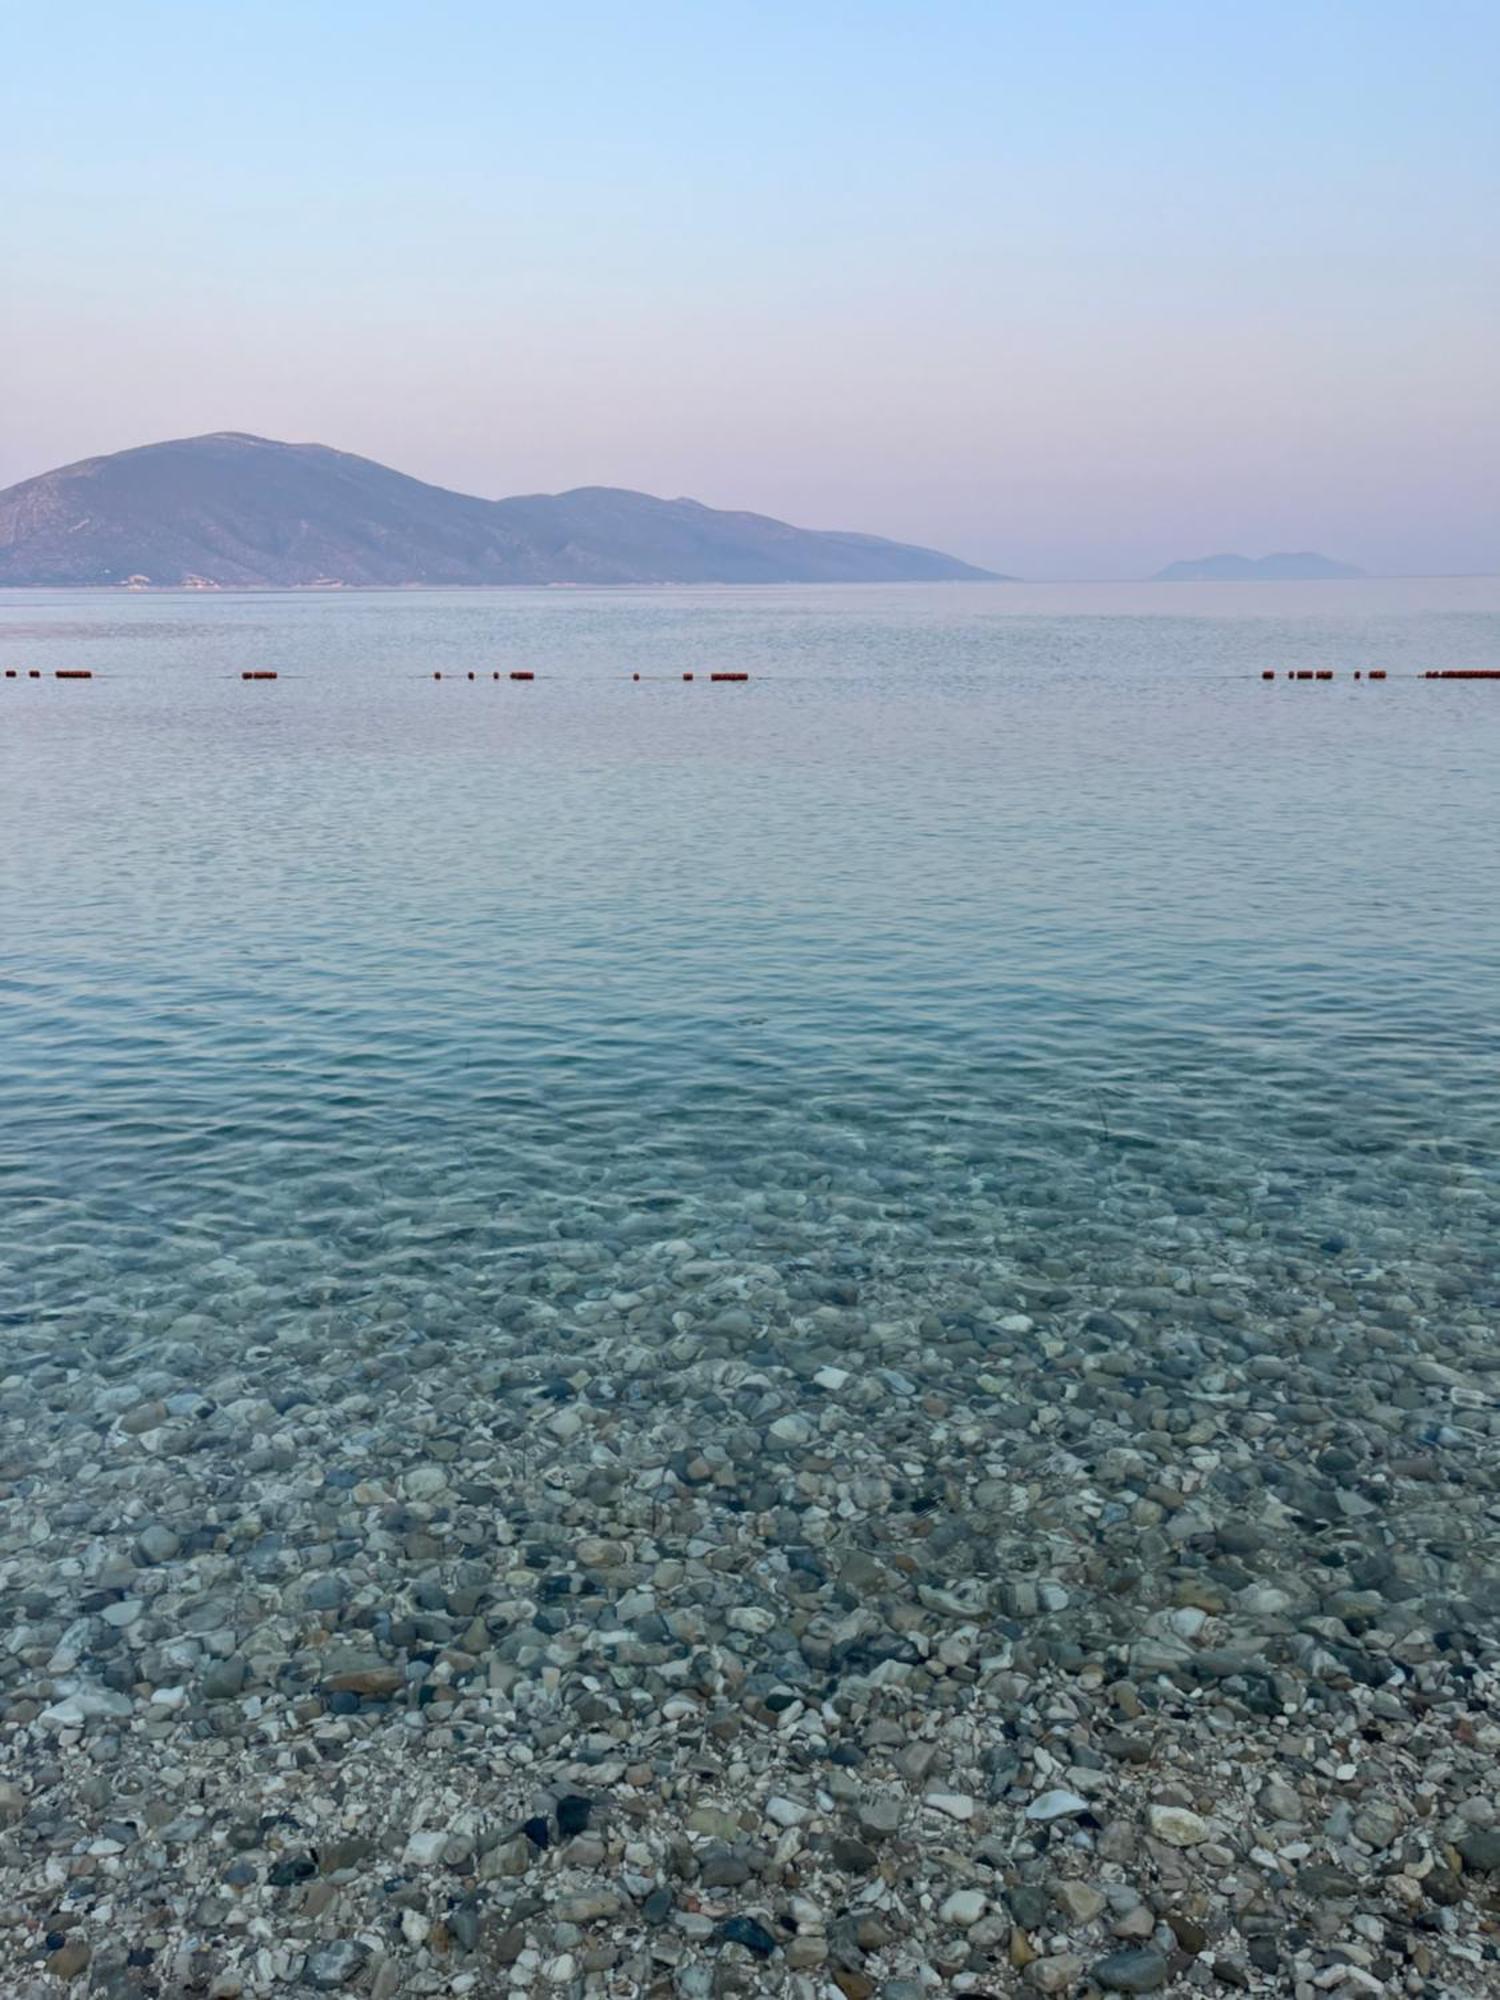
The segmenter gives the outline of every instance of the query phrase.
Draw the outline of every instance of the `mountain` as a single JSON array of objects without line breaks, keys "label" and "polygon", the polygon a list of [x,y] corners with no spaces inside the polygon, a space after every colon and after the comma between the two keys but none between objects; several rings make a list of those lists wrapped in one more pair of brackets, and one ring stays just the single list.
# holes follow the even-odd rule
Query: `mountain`
[{"label": "mountain", "polygon": [[622,489],[594,488],[490,501],[433,486],[362,458],[314,444],[292,444],[227,432],[139,447],[60,468],[0,491],[0,585],[211,585],[220,586],[730,583],[988,580],[989,573],[937,552],[861,534],[802,530],[760,515],[714,510],[688,499],[664,500]]},{"label": "mountain", "polygon": [[1158,572],[1151,580],[1168,582],[1322,580],[1357,578],[1366,574],[1359,568],[1332,560],[1314,552],[1271,554],[1257,559],[1235,554],[1224,554],[1175,562]]}]

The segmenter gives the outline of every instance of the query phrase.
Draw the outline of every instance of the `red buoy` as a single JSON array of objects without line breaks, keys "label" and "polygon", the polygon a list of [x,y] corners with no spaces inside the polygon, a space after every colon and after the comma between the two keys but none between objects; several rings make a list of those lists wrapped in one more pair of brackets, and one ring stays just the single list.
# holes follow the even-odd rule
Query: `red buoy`
[{"label": "red buoy", "polygon": [[1316,679],[1320,681],[1331,681],[1335,678],[1332,670],[1318,670],[1316,674]]},{"label": "red buoy", "polygon": [[9,678],[18,678],[18,672],[14,669],[6,669],[4,672],[4,677]]},{"label": "red buoy", "polygon": [[684,672],[681,679],[685,682],[692,682],[694,679],[694,674],[691,672]]},{"label": "red buoy", "polygon": [[711,682],[746,682],[749,677],[747,672],[713,672],[710,676]]},{"label": "red buoy", "polygon": [[1261,675],[1262,681],[1274,681],[1276,677],[1274,670],[1263,670]]},{"label": "red buoy", "polygon": [[1383,681],[1387,679],[1387,670],[1370,670],[1369,674],[1369,678],[1372,682],[1376,680]]},{"label": "red buoy", "polygon": [[471,669],[467,674],[467,679],[471,681],[475,681],[476,675]]},{"label": "red buoy", "polygon": [[248,670],[241,673],[241,681],[274,681],[279,677],[276,670]]},{"label": "red buoy", "polygon": [[432,675],[432,678],[436,681],[440,681],[443,677],[440,670],[435,670]]},{"label": "red buoy", "polygon": [[498,682],[500,678],[500,672],[497,670],[492,673],[492,680]]},{"label": "red buoy", "polygon": [[28,671],[28,678],[38,679],[42,677],[40,670],[33,669]]},{"label": "red buoy", "polygon": [[633,682],[639,682],[641,678],[639,672],[633,672],[631,677]]},{"label": "red buoy", "polygon": [[73,669],[71,670],[56,670],[55,677],[60,680],[84,680],[93,679],[92,670]]},{"label": "red buoy", "polygon": [[511,672],[509,678],[513,681],[534,681],[535,673],[530,670],[516,670]]}]

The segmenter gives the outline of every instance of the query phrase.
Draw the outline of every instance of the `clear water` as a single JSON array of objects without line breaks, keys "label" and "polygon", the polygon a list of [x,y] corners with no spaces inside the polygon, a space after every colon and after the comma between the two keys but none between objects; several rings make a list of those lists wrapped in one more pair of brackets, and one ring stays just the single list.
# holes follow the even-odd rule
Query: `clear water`
[{"label": "clear water", "polygon": [[[1483,581],[1290,587],[1097,587],[160,597],[9,593],[0,599],[0,662],[50,676],[0,684],[5,1037],[0,1052],[0,1311],[18,1353],[74,1340],[100,1355],[190,1319],[204,1374],[295,1327],[353,1347],[396,1318],[426,1339],[481,1340],[504,1301],[545,1292],[564,1313],[601,1314],[673,1244],[720,1263],[772,1342],[796,1338],[788,1273],[885,1328],[885,1363],[991,1273],[991,1296],[1068,1326],[1091,1304],[1159,1311],[1161,1293],[1234,1299],[1234,1318],[1282,1339],[1335,1259],[1354,1320],[1367,1282],[1440,1353],[1442,1300],[1472,1319],[1497,1304],[1500,685],[1434,686],[1414,677],[1427,665],[1500,666],[1500,583]],[[1263,686],[1261,668],[1332,666],[1334,685]],[[749,669],[748,686],[681,682],[715,668]],[[241,684],[243,667],[277,668],[276,684]],[[534,685],[486,678],[524,664]]]}]

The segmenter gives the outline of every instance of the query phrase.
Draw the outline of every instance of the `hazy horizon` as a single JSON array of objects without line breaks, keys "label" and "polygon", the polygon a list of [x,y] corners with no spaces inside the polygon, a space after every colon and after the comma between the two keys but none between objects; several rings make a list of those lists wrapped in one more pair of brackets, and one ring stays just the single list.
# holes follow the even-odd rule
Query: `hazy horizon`
[{"label": "hazy horizon", "polygon": [[493,496],[607,484],[894,537],[1034,578],[1142,576],[1180,557],[1309,549],[1385,574],[1487,573],[1500,566],[1500,251],[1492,221],[1500,156],[1487,100],[1500,26],[1478,5],[1270,7],[1212,21],[1186,6],[1071,5],[1046,16],[971,4],[714,10],[652,4],[630,18],[587,4],[561,25],[505,8],[272,4],[238,18],[166,1],[124,13],[76,6],[65,39],[39,17],[12,24],[1,142],[17,197],[0,220],[12,292],[0,321],[0,487],[68,462],[156,440],[227,429],[332,445],[448,487]]}]

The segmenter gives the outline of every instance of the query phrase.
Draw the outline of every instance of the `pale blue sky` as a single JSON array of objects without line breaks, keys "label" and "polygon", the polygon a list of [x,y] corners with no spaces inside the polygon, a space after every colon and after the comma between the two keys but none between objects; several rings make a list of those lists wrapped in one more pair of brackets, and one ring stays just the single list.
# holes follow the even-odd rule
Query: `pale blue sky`
[{"label": "pale blue sky", "polygon": [[1208,550],[1314,547],[1384,570],[1470,570],[1500,565],[1500,156],[1494,108],[1500,13],[1492,4],[987,4],[528,5],[67,3],[22,9],[11,0],[0,36],[0,484],[95,451],[221,427],[325,441],[471,491],[500,493],[608,482],[918,539],[1030,575],[1129,574]]}]

